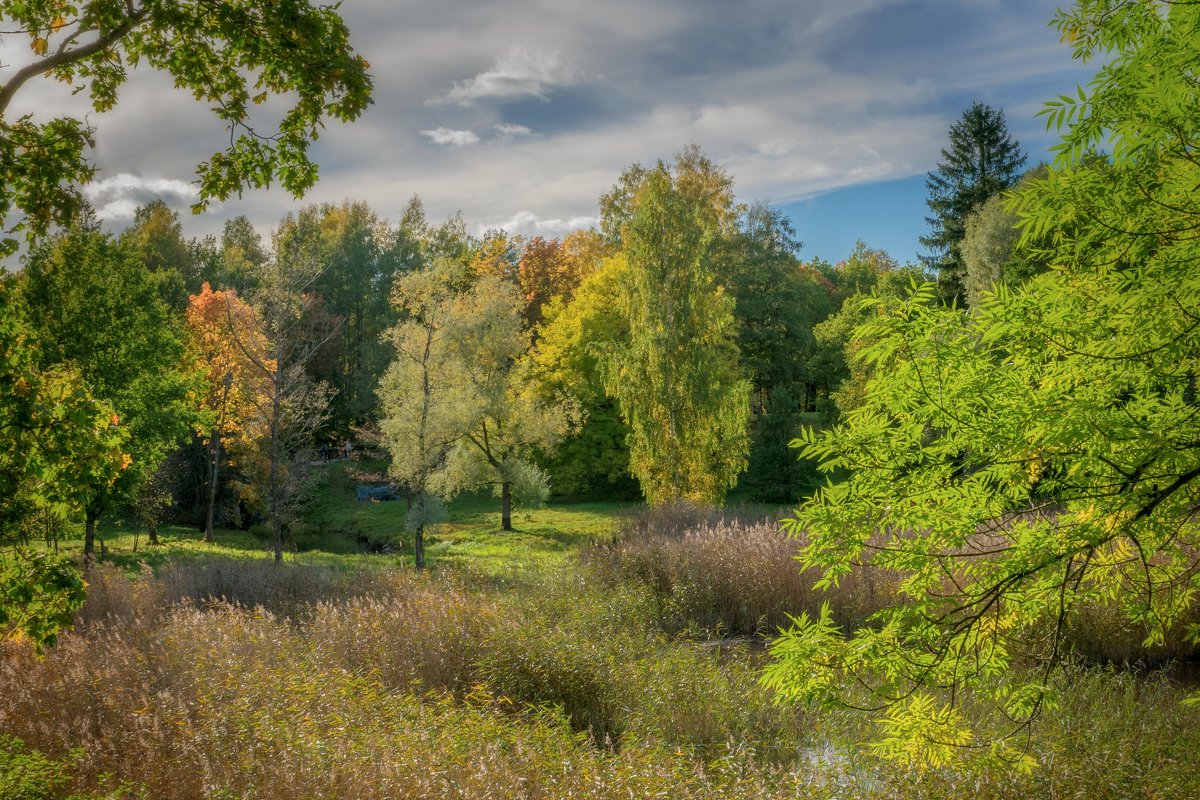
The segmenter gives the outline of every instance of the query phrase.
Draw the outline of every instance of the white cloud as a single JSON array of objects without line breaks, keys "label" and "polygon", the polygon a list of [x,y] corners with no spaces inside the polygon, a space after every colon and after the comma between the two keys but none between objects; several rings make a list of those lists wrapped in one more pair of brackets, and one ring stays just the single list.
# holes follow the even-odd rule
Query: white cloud
[{"label": "white cloud", "polygon": [[[120,174],[86,185],[83,189],[84,196],[94,207],[99,218],[108,221],[125,221],[132,220],[138,207],[159,198],[173,208],[187,207],[199,199],[198,188],[193,184],[182,180],[166,178],[145,178],[127,173]],[[218,204],[213,204],[212,211],[220,211]]]},{"label": "white cloud", "polygon": [[548,100],[548,93],[556,87],[575,85],[578,81],[577,71],[556,52],[545,52],[517,47],[495,59],[492,68],[464,81],[456,81],[450,91],[426,102],[430,105],[450,105],[471,106],[479,99],[494,98],[501,99],[531,97]]},{"label": "white cloud", "polygon": [[456,130],[443,127],[430,130],[422,130],[421,134],[428,137],[434,144],[456,147],[463,147],[478,144],[480,140],[479,136],[470,130]]},{"label": "white cloud", "polygon": [[493,126],[496,132],[496,138],[501,141],[509,141],[518,137],[532,136],[533,132],[529,127],[516,124],[500,123]]},{"label": "white cloud", "polygon": [[502,229],[511,234],[518,234],[526,236],[561,237],[574,231],[596,226],[599,221],[598,217],[590,216],[579,216],[568,219],[555,218],[543,219],[529,211],[523,210],[518,212],[508,221],[480,227],[480,234],[488,229]]}]

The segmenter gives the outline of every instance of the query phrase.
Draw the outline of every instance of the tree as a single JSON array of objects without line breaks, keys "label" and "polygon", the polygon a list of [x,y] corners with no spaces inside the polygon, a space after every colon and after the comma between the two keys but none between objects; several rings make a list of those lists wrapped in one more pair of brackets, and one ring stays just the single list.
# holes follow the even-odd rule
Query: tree
[{"label": "tree", "polygon": [[[77,216],[81,201],[78,186],[89,181],[95,171],[85,155],[96,133],[87,121],[66,117],[41,122],[30,114],[12,120],[6,116],[14,97],[32,79],[47,75],[88,93],[94,110],[101,113],[112,108],[129,69],[143,64],[168,73],[176,85],[209,106],[230,131],[229,145],[198,166],[200,200],[195,207],[202,210],[211,199],[223,200],[247,187],[262,187],[277,179],[284,188],[297,196],[312,186],[318,174],[306,151],[325,119],[356,120],[370,101],[371,83],[367,62],[350,47],[348,33],[334,6],[314,6],[307,0],[236,2],[232,0],[86,0],[78,2],[7,3],[2,14],[7,31],[27,38],[35,59],[12,73],[0,90],[0,221],[5,224],[14,212],[24,218],[8,231],[26,228],[31,236],[43,233],[53,224],[66,225]],[[293,103],[273,132],[263,132],[253,110],[274,96]],[[18,242],[11,238],[3,240],[3,252],[13,252]]]},{"label": "tree", "polygon": [[256,437],[252,427],[254,408],[265,403],[264,373],[256,365],[261,364],[269,369],[273,367],[268,354],[269,344],[262,330],[262,323],[254,309],[240,299],[233,290],[213,292],[206,282],[199,293],[190,297],[186,316],[190,348],[205,379],[205,388],[199,406],[206,415],[207,508],[204,541],[212,541],[222,453],[222,439],[240,438],[244,448]]},{"label": "tree", "polygon": [[577,496],[601,493],[606,496],[638,494],[629,472],[628,426],[622,419],[615,401],[605,393],[603,366],[604,355],[616,346],[627,346],[629,338],[628,322],[619,310],[620,284],[627,265],[623,255],[605,259],[584,279],[568,301],[565,296],[556,297],[546,305],[539,338],[526,359],[534,389],[547,400],[566,397],[580,410],[580,424],[564,439],[551,458],[544,458],[540,463],[554,478],[556,492]]},{"label": "tree", "polygon": [[[661,162],[652,170],[642,170],[622,214],[628,218],[619,228],[620,246],[629,264],[621,283],[619,307],[629,324],[629,343],[612,348],[607,364],[606,390],[615,397],[630,429],[630,464],[648,500],[656,504],[681,499],[703,502],[719,501],[746,465],[750,386],[739,370],[732,298],[718,286],[712,258],[717,237],[731,219],[731,181],[714,169],[696,169],[702,157],[693,149],[682,151],[673,171]],[[613,192],[619,195],[627,181],[623,180]]]},{"label": "tree", "polygon": [[428,269],[404,275],[397,282],[392,296],[407,318],[387,333],[397,355],[381,381],[382,420],[381,431],[392,461],[388,473],[407,488],[411,499],[406,525],[413,533],[416,568],[425,568],[424,530],[437,517],[438,505],[431,497],[431,479],[444,465],[451,447],[463,436],[470,414],[460,389],[469,382],[454,346],[459,320],[455,314],[454,293],[445,273],[451,268],[442,260]]},{"label": "tree", "polygon": [[[1048,265],[1030,257],[1029,252],[1033,247],[1017,247],[1020,237],[1019,216],[1006,208],[1007,199],[1003,193],[990,198],[968,216],[960,249],[964,268],[963,286],[968,305],[974,307],[979,305],[984,293],[1000,283],[1015,285],[1048,268]],[[1046,174],[1046,167],[1042,165],[1026,173],[1017,184]]]},{"label": "tree", "polygon": [[[465,290],[455,291],[450,279],[457,265],[444,259],[435,262],[434,275],[400,280],[393,298],[399,305],[418,308],[426,322],[399,328],[420,347],[421,337],[432,346],[436,334],[438,347],[418,369],[398,367],[393,371],[389,405],[400,413],[384,422],[384,429],[425,431],[427,438],[421,443],[390,441],[408,455],[403,470],[444,498],[466,489],[492,485],[501,499],[501,530],[512,530],[512,504],[542,502],[548,492],[548,479],[533,461],[534,451],[551,452],[573,422],[570,408],[563,402],[548,402],[534,391],[516,361],[529,349],[529,338],[520,315],[522,304],[517,288],[504,278],[486,274]],[[439,409],[433,405],[445,380],[455,380],[453,401]],[[411,342],[400,351],[400,359],[412,361]],[[440,462],[438,469],[423,475],[424,465]],[[440,374],[431,375],[430,370],[436,366]]]},{"label": "tree", "polygon": [[7,286],[0,284],[0,549],[0,639],[21,631],[37,648],[53,644],[58,630],[70,624],[73,614],[84,600],[85,586],[76,571],[63,559],[17,547],[16,534],[23,520],[34,509],[61,519],[77,513],[93,492],[112,483],[129,461],[123,450],[125,436],[111,407],[93,397],[77,373],[68,366],[41,367],[40,351]]},{"label": "tree", "polygon": [[398,266],[395,248],[396,236],[365,203],[346,203],[339,206],[325,205],[300,212],[300,216],[313,215],[326,267],[312,289],[322,296],[328,314],[343,320],[336,337],[335,357],[326,378],[337,390],[331,410],[331,425],[342,430],[366,421],[376,407],[375,390],[389,360],[383,333],[397,320],[388,298]]},{"label": "tree", "polygon": [[[986,745],[985,731],[972,730],[953,704],[969,692],[994,700],[1019,729],[1052,701],[1045,671],[1010,673],[1014,659],[1041,661],[1048,671],[1069,646],[1070,622],[1080,609],[1100,604],[1142,630],[1148,646],[1178,634],[1200,588],[1200,539],[1193,519],[1200,499],[1200,427],[1196,387],[1200,361],[1200,238],[1199,170],[1191,143],[1200,138],[1200,89],[1188,75],[1200,42],[1200,5],[1081,0],[1055,20],[1078,58],[1108,57],[1088,89],[1049,103],[1044,113],[1064,134],[1048,174],[1019,189],[1011,207],[1022,217],[1023,244],[1057,267],[1016,289],[999,287],[972,316],[938,306],[928,285],[863,329],[873,341],[863,355],[877,370],[862,405],[833,433],[807,436],[806,453],[853,472],[848,481],[823,489],[790,525],[808,536],[803,562],[824,572],[823,585],[835,583],[856,563],[893,573],[902,581],[896,603],[856,632],[839,631],[827,612],[802,622],[772,647],[777,660],[765,679],[786,697],[856,702],[842,688],[865,684],[876,707],[886,707],[882,752],[940,764],[962,752],[951,744]],[[948,705],[933,700],[929,687],[952,687]]]},{"label": "tree", "polygon": [[950,125],[950,149],[941,149],[941,159],[936,170],[927,174],[926,185],[929,195],[927,202],[931,215],[925,218],[932,231],[919,240],[931,253],[923,259],[927,266],[937,270],[942,294],[947,301],[965,298],[962,284],[965,272],[960,246],[964,236],[967,217],[989,198],[1011,187],[1019,177],[1019,170],[1026,160],[1017,142],[1009,136],[1003,112],[976,102],[964,112],[960,120]]},{"label": "tree", "polygon": [[[289,503],[288,463],[300,447],[308,443],[326,421],[333,389],[326,383],[313,381],[306,372],[306,364],[337,331],[337,325],[313,324],[322,303],[311,290],[325,268],[319,247],[311,238],[294,235],[295,218],[289,216],[275,232],[273,253],[256,278],[258,288],[253,298],[259,321],[246,320],[247,327],[232,325],[229,329],[234,341],[255,372],[266,392],[256,395],[256,423],[264,430],[263,443],[264,474],[260,478],[272,527],[272,544],[276,563],[282,563],[283,545],[282,530]],[[265,337],[265,351],[255,348],[255,336]]]},{"label": "tree", "polygon": [[160,293],[170,309],[181,313],[187,306],[189,293],[199,291],[200,283],[196,272],[192,249],[184,238],[179,215],[159,199],[137,208],[133,224],[120,235],[121,244],[130,251],[138,254],[143,264],[160,282]]},{"label": "tree", "polygon": [[158,280],[144,268],[137,255],[115,243],[105,233],[77,226],[45,242],[29,255],[17,282],[46,365],[72,365],[96,397],[109,402],[128,433],[129,466],[112,485],[95,485],[86,505],[85,558],[93,559],[96,525],[103,515],[131,503],[141,485],[195,425],[195,410],[191,400],[196,378],[184,368],[183,326],[161,299]]}]

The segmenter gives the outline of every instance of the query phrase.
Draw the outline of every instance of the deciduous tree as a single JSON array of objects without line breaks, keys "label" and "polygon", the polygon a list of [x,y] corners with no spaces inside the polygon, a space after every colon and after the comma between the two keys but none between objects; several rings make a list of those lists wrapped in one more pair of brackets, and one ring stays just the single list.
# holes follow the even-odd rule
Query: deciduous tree
[{"label": "deciduous tree", "polygon": [[719,170],[696,167],[704,159],[694,148],[682,151],[673,170],[662,163],[640,172],[636,188],[624,194],[625,179],[614,191],[616,212],[627,219],[619,227],[620,247],[629,264],[621,282],[619,308],[628,321],[629,341],[610,350],[605,388],[615,397],[630,428],[630,464],[648,500],[654,504],[682,499],[704,502],[719,501],[746,465],[750,386],[742,374],[738,361],[732,297],[719,286],[714,270],[714,250],[723,227],[731,223],[731,182]]},{"label": "deciduous tree", "polygon": [[[348,32],[334,6],[315,6],[308,0],[236,2],[232,0],[86,0],[79,2],[6,3],[2,11],[7,43],[26,40],[35,58],[12,73],[0,89],[0,223],[8,222],[14,211],[23,217],[10,231],[25,227],[32,235],[44,232],[52,223],[67,224],[77,216],[81,198],[77,187],[91,179],[95,169],[86,157],[96,134],[88,121],[66,116],[44,121],[30,114],[14,119],[7,114],[13,99],[32,80],[49,76],[87,93],[96,112],[111,110],[130,69],[143,65],[168,73],[176,85],[209,106],[230,131],[229,145],[198,166],[200,208],[250,187],[263,187],[276,179],[288,191],[298,195],[312,186],[318,174],[306,151],[327,117],[347,121],[357,118],[370,102],[371,82],[366,61],[350,46]],[[255,109],[273,96],[292,104],[274,129],[264,129]],[[5,238],[2,249],[11,253],[18,242]]]},{"label": "deciduous tree", "polygon": [[85,557],[93,558],[96,524],[101,516],[131,502],[140,484],[154,472],[169,452],[188,436],[194,425],[196,412],[192,399],[196,376],[185,368],[182,320],[172,315],[160,296],[158,281],[142,264],[138,256],[115,243],[105,233],[77,226],[51,239],[30,254],[18,281],[31,325],[38,338],[46,365],[72,365],[95,395],[111,404],[129,435],[128,449],[132,462],[113,485],[95,486],[86,506]]},{"label": "deciduous tree", "polygon": [[249,447],[258,434],[253,428],[254,408],[265,405],[267,388],[263,370],[257,368],[259,364],[269,369],[273,366],[268,355],[269,345],[256,311],[230,290],[213,292],[206,282],[199,293],[190,297],[186,316],[189,336],[189,349],[197,361],[197,368],[204,377],[204,390],[200,400],[200,408],[205,414],[205,445],[207,460],[207,509],[204,538],[212,542],[222,454],[222,441],[242,439],[242,447]]},{"label": "deciduous tree", "polygon": [[[1088,89],[1050,103],[1045,112],[1064,135],[1049,173],[1017,191],[1014,203],[1025,231],[1022,244],[1057,267],[1017,289],[998,288],[972,316],[940,306],[928,286],[859,330],[871,342],[862,355],[878,372],[866,387],[865,402],[832,433],[808,437],[807,453],[852,472],[849,480],[821,491],[790,525],[809,537],[802,559],[834,584],[856,563],[893,573],[901,580],[896,604],[856,631],[840,631],[827,613],[805,620],[772,648],[778,660],[766,679],[786,697],[863,703],[847,687],[867,687],[875,704],[891,707],[883,721],[882,750],[890,755],[937,764],[954,758],[957,744],[987,744],[951,704],[969,692],[992,698],[1019,729],[1052,700],[1045,670],[1005,676],[1017,656],[1052,667],[1068,646],[1069,623],[1081,608],[1100,604],[1142,631],[1149,646],[1175,634],[1198,594],[1200,538],[1194,518],[1200,498],[1200,427],[1196,390],[1200,359],[1200,200],[1194,190],[1200,175],[1192,143],[1200,138],[1200,90],[1188,71],[1200,44],[1200,5],[1081,0],[1055,20],[1079,58],[1108,57]],[[934,701],[929,687],[951,687],[950,706]]]}]

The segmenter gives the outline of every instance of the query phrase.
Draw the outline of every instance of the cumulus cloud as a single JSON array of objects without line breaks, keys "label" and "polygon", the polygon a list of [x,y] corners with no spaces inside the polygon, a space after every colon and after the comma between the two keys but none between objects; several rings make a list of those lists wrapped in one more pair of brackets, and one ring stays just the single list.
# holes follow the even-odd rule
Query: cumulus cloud
[{"label": "cumulus cloud", "polygon": [[557,87],[570,86],[578,82],[578,72],[556,52],[545,52],[517,47],[496,58],[490,69],[464,81],[457,81],[449,92],[429,100],[427,104],[470,106],[482,98],[508,99],[531,97],[548,100],[548,94]]},{"label": "cumulus cloud", "polygon": [[[188,207],[199,199],[197,187],[193,184],[182,180],[163,178],[147,178],[127,173],[122,173],[84,186],[83,194],[95,209],[98,217],[103,220],[116,222],[132,220],[138,207],[159,198],[173,208]],[[219,211],[215,204],[210,210]]]},{"label": "cumulus cloud", "polygon": [[493,126],[496,132],[496,138],[501,141],[509,141],[515,138],[520,137],[532,136],[533,132],[529,127],[517,124],[500,123]]},{"label": "cumulus cloud", "polygon": [[456,130],[443,127],[430,130],[422,130],[421,134],[428,137],[435,144],[456,147],[463,147],[478,144],[480,140],[479,136],[470,130]]},{"label": "cumulus cloud", "polygon": [[529,211],[523,210],[517,212],[512,218],[504,222],[486,226],[480,229],[480,233],[488,229],[502,229],[511,234],[518,234],[526,236],[561,237],[574,231],[596,226],[599,222],[598,216],[579,216],[568,219],[556,218],[544,219]]}]

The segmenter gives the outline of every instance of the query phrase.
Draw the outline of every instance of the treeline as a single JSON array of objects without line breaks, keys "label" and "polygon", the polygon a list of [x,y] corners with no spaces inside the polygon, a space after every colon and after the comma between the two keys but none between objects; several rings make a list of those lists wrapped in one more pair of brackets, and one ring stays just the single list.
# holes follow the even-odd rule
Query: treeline
[{"label": "treeline", "polygon": [[[859,298],[903,296],[928,273],[861,243],[839,264],[801,260],[801,243],[787,216],[763,203],[738,204],[730,177],[693,145],[667,163],[629,166],[599,202],[600,227],[550,240],[492,231],[473,237],[460,215],[434,224],[414,196],[394,226],[361,202],[307,207],[285,218],[265,243],[244,216],[228,221],[221,236],[186,239],[179,216],[159,201],[139,209],[130,228],[110,236],[87,211],[65,230],[43,240],[1,284],[6,379],[30,404],[4,412],[4,536],[52,538],[67,518],[86,521],[85,553],[91,558],[99,522],[117,516],[134,519],[151,533],[164,518],[212,530],[269,520],[278,558],[304,461],[318,448],[379,431],[392,457],[392,476],[409,494],[414,532],[436,517],[441,500],[461,490],[495,487],[508,529],[513,502],[537,502],[549,494],[721,502],[731,490],[748,500],[794,502],[823,479],[788,446],[805,425],[825,426],[860,403],[869,369],[853,360],[856,327],[879,310]],[[1030,272],[1012,253],[1016,220],[978,191],[968,220],[945,227],[964,232],[944,253],[964,262],[966,296],[997,279]],[[1015,162],[990,186],[993,194],[1016,181]]]}]

